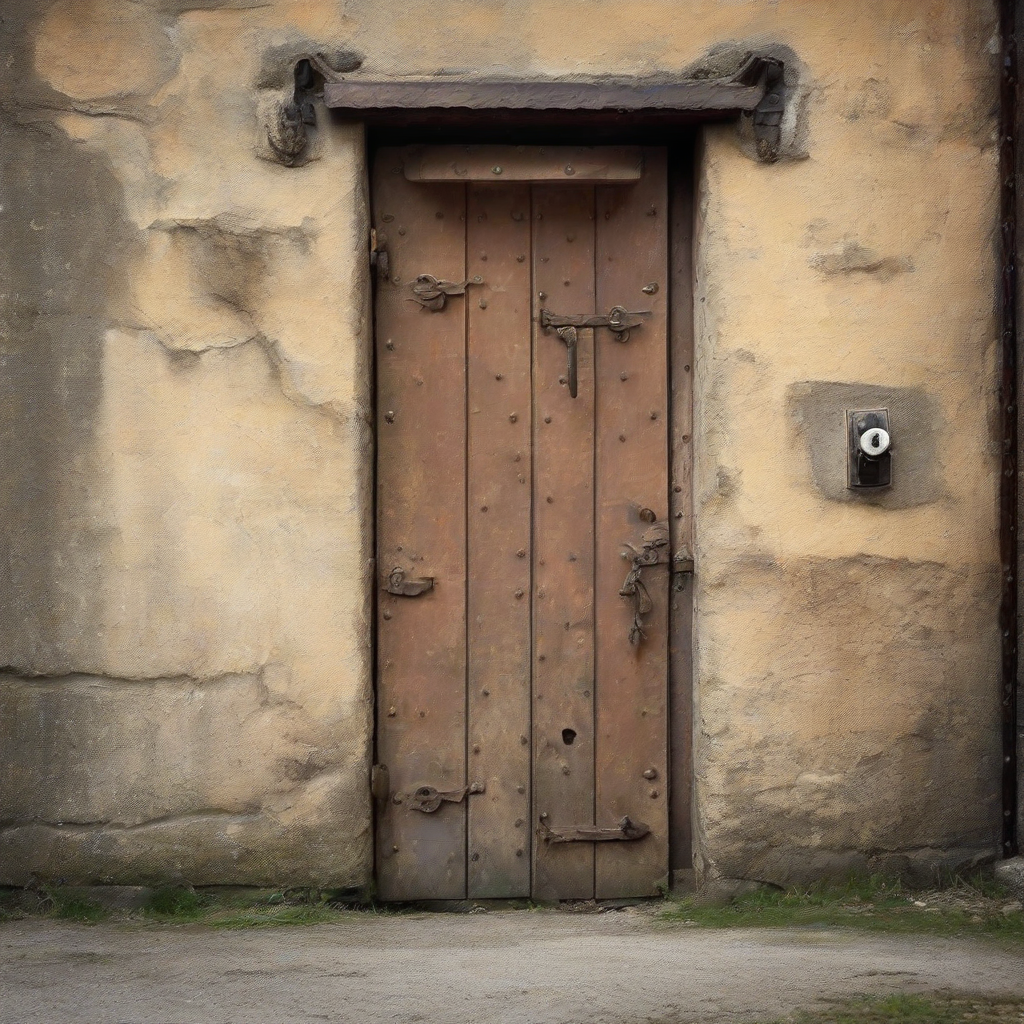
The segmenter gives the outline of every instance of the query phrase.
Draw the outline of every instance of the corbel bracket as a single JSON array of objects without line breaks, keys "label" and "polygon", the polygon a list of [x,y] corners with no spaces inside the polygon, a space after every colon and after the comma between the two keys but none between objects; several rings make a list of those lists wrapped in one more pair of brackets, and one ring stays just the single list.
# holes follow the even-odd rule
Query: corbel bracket
[{"label": "corbel bracket", "polygon": [[784,66],[782,62],[774,58],[762,58],[764,67],[763,75],[764,93],[753,112],[753,128],[758,157],[762,162],[773,163],[779,159],[781,135],[781,121],[785,109]]}]

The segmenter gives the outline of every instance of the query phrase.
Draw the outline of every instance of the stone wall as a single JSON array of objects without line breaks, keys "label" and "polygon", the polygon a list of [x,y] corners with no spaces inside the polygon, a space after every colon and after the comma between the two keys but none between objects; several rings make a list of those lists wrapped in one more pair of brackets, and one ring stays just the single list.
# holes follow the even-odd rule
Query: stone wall
[{"label": "stone wall", "polygon": [[[747,122],[707,128],[700,145],[696,313],[696,863],[703,874],[782,881],[853,868],[925,870],[989,856],[999,844],[999,692],[996,397],[997,52],[995,7],[970,0],[733,0],[462,2],[351,0],[7,0],[0,22],[3,46],[0,376],[2,545],[0,882],[25,883],[32,875],[126,882],[173,876],[199,882],[365,884],[370,874],[371,641],[368,614],[372,559],[370,387],[365,144],[361,130],[323,111],[299,166],[281,166],[266,135],[288,93],[294,57],[313,52],[372,74],[672,75],[752,49],[785,55],[790,94],[780,163],[757,163]],[[893,414],[895,487],[882,496],[851,495],[843,486],[844,409],[883,404]]]}]

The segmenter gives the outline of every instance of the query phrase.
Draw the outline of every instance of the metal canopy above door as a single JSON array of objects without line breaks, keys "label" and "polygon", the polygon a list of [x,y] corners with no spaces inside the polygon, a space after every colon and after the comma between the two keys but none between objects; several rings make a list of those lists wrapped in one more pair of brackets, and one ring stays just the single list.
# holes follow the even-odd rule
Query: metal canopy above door
[{"label": "metal canopy above door", "polygon": [[[388,255],[377,290],[378,528],[378,755],[379,759],[377,863],[381,894],[388,899],[515,897],[601,898],[652,894],[668,874],[667,759],[669,549],[668,200],[665,150],[646,148],[639,181],[615,184],[410,180],[407,166],[424,167],[423,150],[382,149],[373,167],[373,219],[379,248]],[[550,150],[524,154],[539,165],[569,156]]]}]

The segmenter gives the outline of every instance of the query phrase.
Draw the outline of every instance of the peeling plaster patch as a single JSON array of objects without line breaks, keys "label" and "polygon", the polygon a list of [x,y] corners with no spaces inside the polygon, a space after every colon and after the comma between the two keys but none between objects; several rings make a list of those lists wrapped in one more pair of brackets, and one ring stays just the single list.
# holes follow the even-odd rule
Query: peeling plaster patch
[{"label": "peeling plaster patch", "polygon": [[898,274],[912,272],[916,269],[910,256],[881,257],[873,250],[866,247],[855,241],[847,241],[838,248],[831,251],[813,254],[810,258],[810,265],[827,276],[862,273],[875,276],[884,283]]}]

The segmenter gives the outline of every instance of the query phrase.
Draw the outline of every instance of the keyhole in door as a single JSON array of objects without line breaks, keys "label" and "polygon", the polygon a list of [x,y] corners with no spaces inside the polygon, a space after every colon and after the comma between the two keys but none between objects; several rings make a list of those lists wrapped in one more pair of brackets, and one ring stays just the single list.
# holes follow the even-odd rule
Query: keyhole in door
[{"label": "keyhole in door", "polygon": [[573,744],[577,734],[573,729],[567,728],[562,730],[562,736],[563,742],[567,745],[571,745]]}]

